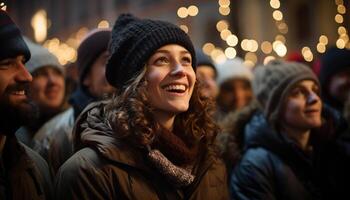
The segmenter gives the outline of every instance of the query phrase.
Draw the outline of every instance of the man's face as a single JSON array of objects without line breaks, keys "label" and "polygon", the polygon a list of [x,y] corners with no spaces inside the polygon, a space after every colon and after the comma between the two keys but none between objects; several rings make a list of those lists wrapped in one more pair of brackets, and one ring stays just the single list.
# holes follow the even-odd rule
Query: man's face
[{"label": "man's face", "polygon": [[32,77],[25,67],[24,64],[24,56],[19,56],[12,58],[4,59],[0,61],[0,123],[0,134],[13,134],[19,126],[23,125],[31,119],[36,115],[36,110],[33,104],[29,101],[27,97],[27,93],[28,83],[32,81]]},{"label": "man's face", "polygon": [[97,97],[102,97],[106,94],[110,94],[114,92],[115,89],[107,82],[105,75],[106,64],[109,56],[107,52],[108,51],[104,52],[98,57],[97,58],[92,65],[90,70],[85,78],[83,83],[89,91],[92,96]]}]

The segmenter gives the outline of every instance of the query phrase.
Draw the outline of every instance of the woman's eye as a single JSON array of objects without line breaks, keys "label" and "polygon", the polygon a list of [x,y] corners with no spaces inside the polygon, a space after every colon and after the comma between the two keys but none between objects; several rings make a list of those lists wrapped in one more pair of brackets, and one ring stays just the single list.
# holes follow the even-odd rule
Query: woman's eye
[{"label": "woman's eye", "polygon": [[156,58],[155,64],[159,65],[164,64],[165,64],[169,63],[168,59],[165,57],[161,57],[157,59]]},{"label": "woman's eye", "polygon": [[184,64],[192,64],[192,61],[190,57],[183,57],[182,59]]}]

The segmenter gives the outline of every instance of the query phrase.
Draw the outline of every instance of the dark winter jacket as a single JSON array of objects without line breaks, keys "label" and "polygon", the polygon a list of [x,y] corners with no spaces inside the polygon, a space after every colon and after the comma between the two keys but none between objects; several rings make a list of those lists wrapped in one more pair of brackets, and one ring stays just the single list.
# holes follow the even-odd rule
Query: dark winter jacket
[{"label": "dark winter jacket", "polygon": [[57,175],[56,186],[56,195],[57,199],[228,199],[228,189],[226,186],[226,172],[223,163],[217,158],[216,153],[209,148],[203,155],[199,156],[194,168],[196,177],[193,183],[186,187],[182,188],[177,188],[166,181],[164,177],[153,168],[146,160],[145,152],[116,139],[112,130],[107,122],[100,116],[103,116],[103,104],[99,103],[90,106],[80,115],[76,125],[75,134],[75,139],[79,138],[75,146],[81,149],[71,157],[60,169]]},{"label": "dark winter jacket", "polygon": [[[232,198],[236,200],[257,199],[281,199],[285,200],[314,199],[337,199],[340,197],[339,190],[339,186],[343,187],[344,182],[340,182],[339,177],[335,175],[340,172],[337,164],[345,163],[349,161],[350,155],[343,152],[340,159],[336,157],[342,151],[336,141],[338,123],[333,123],[334,127],[325,127],[319,130],[313,130],[310,137],[310,143],[312,147],[309,152],[304,152],[291,140],[284,135],[273,130],[266,121],[265,117],[259,112],[255,112],[248,123],[244,128],[242,156],[233,171],[230,182],[230,189]],[[348,170],[342,170],[343,175],[349,174]],[[328,117],[333,113],[327,113]],[[349,147],[350,142],[346,144]]]},{"label": "dark winter jacket", "polygon": [[52,199],[53,195],[52,184],[50,174],[46,162],[35,152],[21,143],[17,141],[16,137],[7,137],[2,156],[0,158],[0,199],[19,200],[35,200]]}]

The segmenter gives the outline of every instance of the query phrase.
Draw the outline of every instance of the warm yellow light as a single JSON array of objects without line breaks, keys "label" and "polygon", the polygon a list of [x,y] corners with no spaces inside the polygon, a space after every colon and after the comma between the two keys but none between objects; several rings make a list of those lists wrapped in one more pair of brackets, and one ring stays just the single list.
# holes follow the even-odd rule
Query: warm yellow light
[{"label": "warm yellow light", "polygon": [[285,34],[288,33],[288,25],[284,22],[279,22],[278,20],[277,25],[277,27],[281,33]]},{"label": "warm yellow light", "polygon": [[196,16],[198,14],[199,10],[197,6],[192,5],[188,7],[188,14],[191,16]]},{"label": "warm yellow light", "polygon": [[249,60],[245,60],[243,63],[243,65],[246,65],[244,66],[252,68],[256,65],[255,64],[254,62]]},{"label": "warm yellow light", "polygon": [[103,20],[99,22],[97,27],[100,28],[109,28],[109,22],[107,20]]},{"label": "warm yellow light", "polygon": [[287,51],[287,49],[285,45],[280,41],[274,41],[273,44],[273,49],[276,53],[278,56],[282,57],[286,55]]},{"label": "warm yellow light", "polygon": [[327,36],[323,35],[321,35],[319,39],[319,42],[324,45],[327,45],[328,44],[328,40]]},{"label": "warm yellow light", "polygon": [[226,41],[226,40],[228,37],[228,36],[232,35],[231,31],[226,29],[224,30],[220,33],[221,38]]},{"label": "warm yellow light", "polygon": [[226,61],[226,57],[223,51],[221,50],[223,49],[218,48],[214,49],[211,53],[211,55],[210,55],[213,60],[217,63],[222,63]]},{"label": "warm yellow light", "polygon": [[346,7],[343,5],[338,5],[337,8],[338,13],[343,14],[347,13],[346,12]]},{"label": "warm yellow light", "polygon": [[343,16],[339,14],[338,13],[335,17],[335,21],[340,24],[343,23]]},{"label": "warm yellow light", "polygon": [[272,52],[272,44],[270,42],[266,41],[265,41],[261,43],[261,50],[264,52],[262,53],[268,54]]},{"label": "warm yellow light", "polygon": [[89,30],[85,27],[81,27],[83,28],[80,28],[76,34],[76,38],[79,42],[80,41],[85,37]]},{"label": "warm yellow light", "polygon": [[271,61],[277,59],[273,56],[269,56],[265,57],[265,58],[263,62],[264,66],[265,65]]},{"label": "warm yellow light", "polygon": [[184,32],[188,33],[189,30],[187,26],[185,25],[180,25],[180,27]]},{"label": "warm yellow light", "polygon": [[320,53],[324,53],[326,49],[325,45],[322,43],[318,43],[317,46],[317,51]]},{"label": "warm yellow light", "polygon": [[311,62],[313,59],[313,54],[310,48],[308,47],[303,47],[302,50],[302,54],[304,58],[307,62]]},{"label": "warm yellow light", "polygon": [[217,22],[216,27],[219,32],[224,31],[222,30],[228,29],[228,25],[229,26],[227,21],[225,20],[219,20],[221,21]]},{"label": "warm yellow light", "polygon": [[180,7],[177,12],[177,15],[181,18],[186,18],[188,15],[188,9],[185,7]]},{"label": "warm yellow light", "polygon": [[210,55],[211,53],[215,48],[215,46],[211,43],[207,43],[203,45],[202,49],[205,54]]},{"label": "warm yellow light", "polygon": [[241,48],[246,51],[248,51],[248,40],[247,39],[243,39],[241,42]]},{"label": "warm yellow light", "polygon": [[282,43],[286,43],[286,38],[282,35],[277,35],[275,38],[275,40],[281,41]]},{"label": "warm yellow light", "polygon": [[335,4],[337,5],[341,5],[344,4],[343,0],[335,0]]},{"label": "warm yellow light", "polygon": [[349,36],[347,34],[343,34],[338,38],[341,39],[346,43],[349,41]]},{"label": "warm yellow light", "polygon": [[245,55],[245,60],[248,60],[253,62],[254,64],[257,63],[257,59],[258,61],[256,54],[251,52],[247,52]]},{"label": "warm yellow light", "polygon": [[219,2],[218,2],[221,8],[222,7],[229,7],[230,5],[230,0],[219,0]]},{"label": "warm yellow light", "polygon": [[278,0],[270,0],[270,6],[275,9],[278,9],[280,6],[280,1]]},{"label": "warm yellow light", "polygon": [[230,7],[219,7],[219,13],[222,15],[226,16],[230,14]]},{"label": "warm yellow light", "polygon": [[283,19],[283,15],[281,11],[277,10],[276,9],[273,13],[273,18],[277,21],[281,21]]},{"label": "warm yellow light", "polygon": [[348,33],[347,32],[345,27],[344,26],[340,26],[338,29],[338,34],[340,35]]},{"label": "warm yellow light", "polygon": [[225,49],[225,54],[227,58],[231,59],[235,58],[237,53],[235,49],[231,47],[229,47]]},{"label": "warm yellow light", "polygon": [[249,46],[249,51],[252,52],[256,52],[258,50],[259,46],[256,40],[249,40],[249,44],[248,42]]},{"label": "warm yellow light", "polygon": [[226,43],[230,46],[236,46],[238,43],[238,39],[236,35],[232,34],[233,35],[229,35],[226,40]]},{"label": "warm yellow light", "polygon": [[39,42],[43,42],[46,39],[47,35],[47,15],[45,10],[41,9],[42,10],[37,11],[32,18],[31,23],[32,26],[34,31],[34,35],[35,41]]}]

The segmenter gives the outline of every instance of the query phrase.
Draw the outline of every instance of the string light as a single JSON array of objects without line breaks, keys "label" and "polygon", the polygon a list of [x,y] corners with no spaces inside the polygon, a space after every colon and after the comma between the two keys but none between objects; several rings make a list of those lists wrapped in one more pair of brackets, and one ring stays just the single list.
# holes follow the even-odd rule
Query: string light
[{"label": "string light", "polygon": [[203,45],[202,49],[205,54],[210,55],[211,53],[215,48],[215,46],[211,43],[207,43]]},{"label": "string light", "polygon": [[103,20],[99,22],[97,27],[100,28],[109,28],[109,22],[107,20]]},{"label": "string light", "polygon": [[187,10],[188,10],[188,15],[191,16],[196,16],[199,12],[199,10],[197,6],[193,5],[192,5],[190,6],[189,6]]},{"label": "string light", "polygon": [[185,7],[180,7],[177,12],[177,15],[181,18],[186,18],[188,15],[188,9]]},{"label": "string light", "polygon": [[184,32],[188,33],[189,30],[187,26],[185,25],[180,25],[180,27]]},{"label": "string light", "polygon": [[231,59],[235,58],[237,53],[235,49],[233,47],[229,47],[225,49],[225,54],[227,58]]}]

